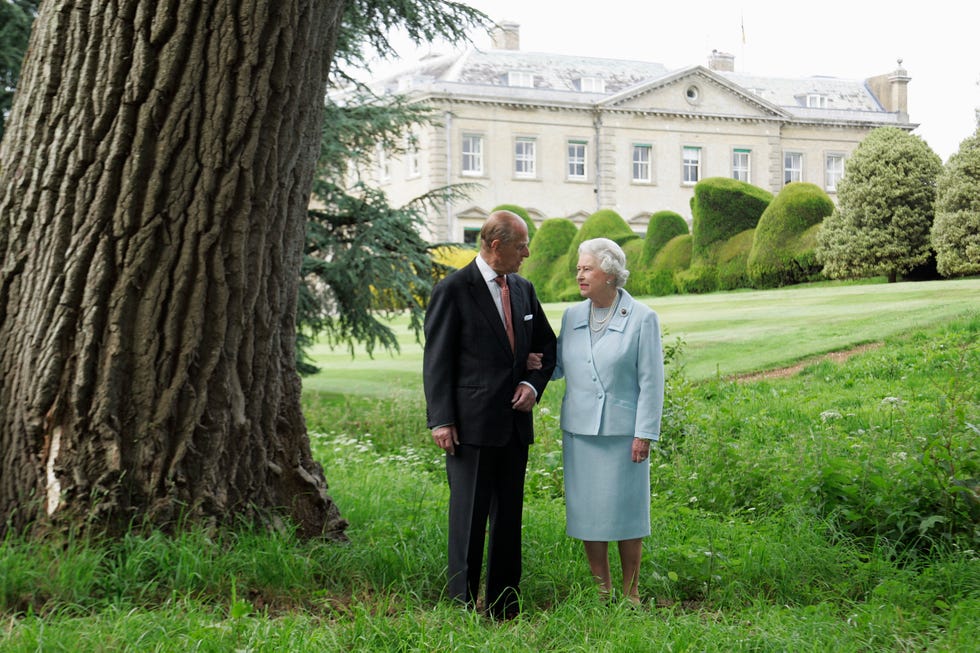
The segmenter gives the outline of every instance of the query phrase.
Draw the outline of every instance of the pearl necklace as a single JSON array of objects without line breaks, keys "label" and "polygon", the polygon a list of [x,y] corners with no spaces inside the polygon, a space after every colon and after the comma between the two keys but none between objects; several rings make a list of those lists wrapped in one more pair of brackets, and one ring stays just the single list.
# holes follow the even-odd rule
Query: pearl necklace
[{"label": "pearl necklace", "polygon": [[589,325],[591,330],[597,333],[603,329],[613,314],[615,306],[613,304],[606,309],[608,311],[603,319],[597,318],[595,312],[595,304],[590,302],[590,312]]}]

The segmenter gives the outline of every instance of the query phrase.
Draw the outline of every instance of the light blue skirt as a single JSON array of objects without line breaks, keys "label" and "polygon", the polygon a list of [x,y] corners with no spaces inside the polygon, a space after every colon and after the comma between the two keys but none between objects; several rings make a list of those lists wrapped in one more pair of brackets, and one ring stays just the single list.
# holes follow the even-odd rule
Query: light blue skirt
[{"label": "light blue skirt", "polygon": [[612,542],[644,537],[650,535],[650,470],[649,459],[639,463],[632,462],[631,457],[633,436],[596,436],[572,434],[566,431],[563,435],[563,457],[566,506],[566,533],[571,537],[583,540]]}]

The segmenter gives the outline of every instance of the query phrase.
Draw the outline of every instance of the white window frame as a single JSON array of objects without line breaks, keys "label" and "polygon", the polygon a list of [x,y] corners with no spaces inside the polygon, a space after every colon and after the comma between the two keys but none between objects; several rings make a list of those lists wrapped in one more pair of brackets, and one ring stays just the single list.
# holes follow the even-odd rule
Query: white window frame
[{"label": "white window frame", "polygon": [[461,175],[466,176],[482,176],[484,173],[484,162],[483,149],[484,139],[482,134],[472,133],[463,133],[461,139]]},{"label": "white window frame", "polygon": [[535,84],[535,74],[525,71],[509,71],[507,74],[507,85],[513,87],[534,88]]},{"label": "white window frame", "polygon": [[587,159],[588,155],[588,142],[584,140],[579,140],[571,139],[567,141],[566,148],[567,160],[566,167],[567,179],[572,180],[581,181],[587,179],[588,171]]},{"label": "white window frame", "polygon": [[390,158],[382,143],[378,143],[375,147],[376,178],[380,182],[388,182],[391,178]]},{"label": "white window frame", "polygon": [[732,178],[747,183],[751,183],[751,150],[746,148],[734,148],[732,152]]},{"label": "white window frame", "polygon": [[783,175],[784,185],[793,182],[803,182],[804,162],[803,153],[795,151],[784,151],[783,156]]},{"label": "white window frame", "polygon": [[605,93],[605,80],[599,77],[583,77],[579,79],[579,90],[583,92]]},{"label": "white window frame", "polygon": [[702,155],[702,148],[698,146],[682,146],[682,185],[694,185],[700,181],[701,177]]},{"label": "white window frame", "polygon": [[420,153],[418,139],[417,135],[406,135],[405,154],[406,174],[407,178],[415,178],[421,176],[420,161]]},{"label": "white window frame", "polygon": [[647,184],[652,183],[652,169],[653,149],[651,144],[637,143],[632,145],[631,158],[631,181],[634,183]]},{"label": "white window frame", "polygon": [[828,100],[827,96],[819,93],[809,93],[806,97],[806,107],[811,108],[826,108]]},{"label": "white window frame", "polygon": [[516,137],[514,143],[514,174],[515,178],[528,179],[532,179],[536,177],[536,139],[532,137]]},{"label": "white window frame", "polygon": [[825,190],[828,192],[836,192],[838,185],[844,174],[844,170],[845,154],[838,152],[826,153],[825,160]]}]

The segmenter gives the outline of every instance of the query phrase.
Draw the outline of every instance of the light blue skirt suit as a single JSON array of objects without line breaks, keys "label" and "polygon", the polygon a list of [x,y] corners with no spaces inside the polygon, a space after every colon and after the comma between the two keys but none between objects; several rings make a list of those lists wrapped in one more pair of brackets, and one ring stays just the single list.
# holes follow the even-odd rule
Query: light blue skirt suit
[{"label": "light blue skirt suit", "polygon": [[619,301],[601,337],[593,343],[589,323],[590,301],[586,300],[567,309],[564,313],[558,343],[557,367],[552,378],[566,378],[566,387],[561,410],[566,511],[566,531],[569,536],[588,541],[618,541],[650,535],[650,460],[635,464],[631,458],[633,437],[659,440],[664,390],[664,372],[660,325],[656,313],[646,305],[635,301],[625,290],[620,290]]}]

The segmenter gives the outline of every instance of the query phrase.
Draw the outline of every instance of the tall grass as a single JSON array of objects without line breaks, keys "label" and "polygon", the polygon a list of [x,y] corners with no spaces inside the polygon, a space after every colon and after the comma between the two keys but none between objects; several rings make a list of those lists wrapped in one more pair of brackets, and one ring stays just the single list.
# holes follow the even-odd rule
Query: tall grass
[{"label": "tall grass", "polygon": [[[670,415],[652,467],[652,535],[645,539],[641,586],[644,608],[599,601],[579,543],[565,536],[560,437],[556,418],[562,385],[549,388],[536,414],[537,438],[529,463],[524,535],[523,613],[515,620],[498,624],[444,600],[447,491],[443,461],[424,427],[424,408],[414,376],[388,377],[387,392],[367,383],[364,394],[331,392],[327,371],[307,389],[304,400],[314,451],[325,467],[332,495],[350,524],[348,545],[301,540],[288,533],[190,530],[175,536],[134,533],[113,542],[73,538],[28,542],[12,537],[0,544],[0,651],[821,651],[973,651],[980,640],[980,535],[978,508],[980,396],[980,307],[976,299],[956,305],[957,319],[939,316],[930,325],[878,337],[885,344],[842,363],[814,361],[793,377],[742,383],[717,374],[696,378],[684,364],[701,355],[680,344],[671,365]],[[369,382],[381,384],[387,375],[358,360]],[[405,362],[378,357],[378,368]],[[676,333],[683,340],[696,337],[695,329]]]}]

